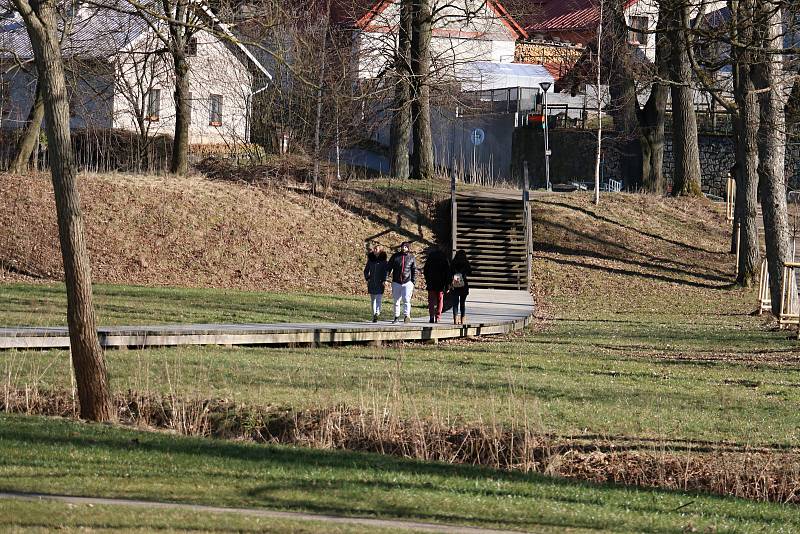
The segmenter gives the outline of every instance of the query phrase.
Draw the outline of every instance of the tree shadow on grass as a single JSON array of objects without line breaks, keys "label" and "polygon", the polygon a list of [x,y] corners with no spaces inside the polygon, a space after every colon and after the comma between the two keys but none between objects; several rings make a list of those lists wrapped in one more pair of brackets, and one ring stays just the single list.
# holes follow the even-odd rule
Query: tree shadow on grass
[{"label": "tree shadow on grass", "polygon": [[654,280],[700,288],[718,290],[727,290],[735,287],[735,283],[719,284],[712,284],[677,278],[651,273],[644,273],[631,270],[594,265],[589,263],[563,259],[550,257],[546,257],[545,260],[563,265],[568,265],[582,268],[635,277],[650,280]]},{"label": "tree shadow on grass", "polygon": [[562,202],[558,202],[546,200],[537,200],[538,202],[545,205],[561,207],[569,210],[576,211],[593,218],[634,232],[647,237],[665,242],[670,244],[700,252],[712,254],[717,254],[720,252],[710,250],[679,241],[669,239],[661,235],[655,234],[620,222],[598,214],[588,209],[572,205]]},{"label": "tree shadow on grass", "polygon": [[[192,466],[185,476],[197,476],[197,471],[216,473],[228,480],[241,479],[243,485],[265,475],[273,477],[269,482],[241,488],[241,500],[258,505],[345,515],[356,513],[438,521],[456,521],[488,525],[497,523],[522,527],[537,525],[592,528],[598,526],[590,514],[583,518],[544,519],[536,513],[529,519],[511,519],[507,514],[496,517],[474,514],[451,514],[398,504],[395,499],[382,500],[369,492],[432,492],[446,484],[453,492],[483,500],[487,498],[505,499],[510,496],[561,503],[567,508],[577,506],[610,506],[614,495],[597,491],[630,492],[631,488],[608,484],[596,485],[539,475],[496,470],[482,467],[418,461],[378,454],[237,443],[198,438],[185,438],[98,425],[86,425],[69,421],[5,415],[0,426],[0,442],[6,440],[22,450],[64,446],[70,453],[58,464],[63,472],[74,477],[73,463],[81,466],[80,472],[96,478],[99,473],[114,479],[116,467],[126,472],[138,462],[150,461],[139,468],[138,477],[147,476],[148,465],[157,471],[159,463],[168,463],[180,479],[183,466]],[[646,489],[648,493],[672,497],[670,504],[660,499],[624,500],[624,509],[650,513],[669,513],[671,505],[685,499],[686,492]],[[739,521],[765,521],[757,509],[733,510],[728,506],[714,510],[716,516]],[[324,494],[332,489],[339,492],[330,501],[347,501],[347,505],[313,498],[313,493]],[[720,497],[704,496],[706,506],[729,501]],[[0,488],[14,490],[13,477],[7,477]],[[153,472],[154,478],[163,482],[164,473]],[[434,480],[408,480],[409,477],[429,477]],[[5,465],[13,465],[13,455],[5,458]],[[338,470],[347,475],[331,481]],[[291,494],[300,491],[310,496],[303,498]],[[27,472],[18,476],[28,478],[37,476]],[[500,482],[513,486],[496,488]],[[59,474],[47,472],[46,478]]]},{"label": "tree shadow on grass", "polygon": [[[649,268],[681,272],[700,277],[713,275],[694,274],[693,272],[701,268],[699,265],[680,261],[675,258],[664,258],[646,254],[621,244],[619,242],[601,238],[596,235],[583,232],[556,222],[540,222],[538,224],[551,230],[560,230],[572,235],[579,236],[588,242],[597,244],[611,250],[617,250],[621,253],[616,256],[609,254],[602,254],[596,251],[580,250],[575,250],[568,252],[577,255],[591,255],[600,258],[625,262]],[[564,247],[548,242],[534,242],[534,250],[552,251],[556,252],[561,248],[570,251]],[[705,267],[708,272],[723,276],[727,279],[732,277],[731,273]],[[642,256],[647,262],[635,262],[628,258],[632,256]],[[719,256],[723,253],[714,253]],[[677,268],[668,266],[670,265],[679,267]]]}]

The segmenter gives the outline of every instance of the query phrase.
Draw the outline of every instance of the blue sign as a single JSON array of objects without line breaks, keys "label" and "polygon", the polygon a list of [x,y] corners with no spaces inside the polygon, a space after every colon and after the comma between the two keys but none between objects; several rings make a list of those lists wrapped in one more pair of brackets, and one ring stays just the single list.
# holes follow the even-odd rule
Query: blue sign
[{"label": "blue sign", "polygon": [[484,130],[480,128],[476,128],[471,132],[470,139],[473,145],[479,146],[484,142],[485,138],[485,134]]}]

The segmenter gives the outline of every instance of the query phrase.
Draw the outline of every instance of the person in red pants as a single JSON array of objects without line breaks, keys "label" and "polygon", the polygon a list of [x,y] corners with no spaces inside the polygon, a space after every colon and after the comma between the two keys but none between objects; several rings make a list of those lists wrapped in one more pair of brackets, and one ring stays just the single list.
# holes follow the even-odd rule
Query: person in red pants
[{"label": "person in red pants", "polygon": [[443,309],[443,295],[449,283],[449,279],[450,267],[447,255],[438,247],[434,246],[429,249],[423,271],[425,278],[428,295],[428,304],[430,320],[431,323],[437,323],[440,321]]}]

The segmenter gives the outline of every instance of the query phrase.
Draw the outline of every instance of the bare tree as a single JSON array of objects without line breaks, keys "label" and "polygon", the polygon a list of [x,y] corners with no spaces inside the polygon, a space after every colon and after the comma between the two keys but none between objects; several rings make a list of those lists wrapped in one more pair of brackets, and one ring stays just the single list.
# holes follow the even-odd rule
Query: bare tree
[{"label": "bare tree", "polygon": [[52,181],[54,186],[59,232],[67,292],[67,312],[72,358],[80,402],[80,413],[82,418],[98,421],[110,420],[112,416],[107,374],[103,352],[96,332],[92,293],[90,264],[85,239],[79,196],[76,185],[76,172],[71,145],[69,122],[69,109],[63,62],[59,43],[55,0],[41,0],[34,2],[27,0],[13,0],[13,5],[24,21],[32,46],[44,98],[46,129],[51,160]]},{"label": "bare tree", "polygon": [[701,196],[701,172],[698,142],[698,132],[694,101],[694,88],[692,82],[692,69],[688,51],[692,45],[689,23],[689,6],[685,0],[661,0],[662,4],[669,3],[669,8],[662,14],[669,17],[670,23],[668,32],[670,44],[670,60],[673,127],[673,156],[674,164],[672,195]]},{"label": "bare tree", "polygon": [[789,231],[786,197],[785,163],[786,125],[784,110],[785,101],[784,90],[785,82],[783,68],[783,22],[781,2],[776,0],[764,0],[758,7],[755,36],[759,47],[758,61],[752,71],[755,89],[759,92],[760,108],[760,124],[758,134],[758,173],[761,178],[761,200],[765,232],[765,239],[769,276],[772,311],[775,316],[779,316],[782,298],[783,276],[784,263],[790,260]]},{"label": "bare tree", "polygon": [[10,166],[10,172],[19,174],[26,171],[30,162],[37,144],[40,134],[41,126],[44,116],[44,99],[42,93],[41,85],[37,78],[33,102],[30,109],[24,130],[18,142],[16,154]]},{"label": "bare tree", "polygon": [[411,101],[412,93],[411,81],[412,76],[411,65],[412,15],[412,0],[401,0],[401,10],[398,31],[398,43],[395,62],[395,75],[396,79],[391,130],[391,174],[396,178],[406,178],[410,175],[409,162],[409,143],[411,139],[412,123]]},{"label": "bare tree", "polygon": [[[601,101],[602,103],[601,91],[602,64],[600,54],[597,54],[596,77],[597,111],[597,133],[595,163],[595,175],[594,204],[599,206],[600,200],[600,183],[601,167],[602,145],[602,122]],[[601,50],[603,35],[604,9],[604,4],[601,0],[598,10],[597,51]]]},{"label": "bare tree", "polygon": [[623,0],[603,0],[605,4],[607,38],[603,43],[600,54],[609,66],[609,90],[615,129],[618,133],[619,142],[622,158],[622,171],[629,188],[636,189],[642,187],[643,169],[642,147],[639,138],[640,134],[636,80],[638,71],[632,49],[628,42],[628,26],[625,19]]},{"label": "bare tree", "polygon": [[755,59],[752,45],[755,37],[753,24],[757,0],[731,0],[732,23],[731,28],[733,33],[731,38],[734,67],[734,94],[738,111],[735,119],[736,141],[737,180],[736,217],[739,224],[739,259],[737,284],[746,287],[753,285],[756,281],[758,268],[759,248],[757,220],[758,160],[758,137],[760,106],[753,81],[752,72]]},{"label": "bare tree", "polygon": [[431,52],[430,48],[432,35],[433,17],[430,0],[413,0],[412,19],[411,64],[413,79],[413,92],[412,109],[413,131],[412,177],[418,179],[428,179],[434,176],[433,140],[431,129],[430,84]]},{"label": "bare tree", "polygon": [[650,94],[644,105],[638,109],[638,116],[640,127],[640,141],[642,153],[642,165],[643,189],[648,192],[660,194],[666,192],[667,186],[663,171],[664,148],[665,142],[665,118],[668,95],[667,81],[669,76],[668,62],[671,51],[670,39],[665,29],[669,21],[662,8],[660,10],[656,33],[656,52],[654,70],[655,75],[650,90]]},{"label": "bare tree", "polygon": [[[159,54],[164,52],[170,57],[172,64],[173,86],[173,94],[175,106],[173,141],[170,165],[170,172],[177,175],[184,175],[188,173],[188,159],[189,131],[191,111],[189,80],[190,67],[189,60],[190,47],[192,40],[198,31],[211,27],[213,14],[204,4],[190,0],[160,0],[156,2],[140,2],[136,0],[126,0],[132,10],[138,13],[148,26],[153,36],[159,43],[159,47],[148,52]],[[99,6],[129,11],[125,6],[104,6],[100,1]]]}]

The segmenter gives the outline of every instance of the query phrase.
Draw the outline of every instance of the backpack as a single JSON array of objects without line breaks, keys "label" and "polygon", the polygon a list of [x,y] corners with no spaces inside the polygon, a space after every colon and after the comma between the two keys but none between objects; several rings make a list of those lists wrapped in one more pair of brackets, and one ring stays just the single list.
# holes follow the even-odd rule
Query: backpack
[{"label": "backpack", "polygon": [[459,273],[454,273],[452,278],[451,285],[454,288],[463,288],[465,285],[465,280],[463,274]]}]

